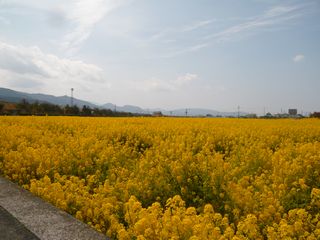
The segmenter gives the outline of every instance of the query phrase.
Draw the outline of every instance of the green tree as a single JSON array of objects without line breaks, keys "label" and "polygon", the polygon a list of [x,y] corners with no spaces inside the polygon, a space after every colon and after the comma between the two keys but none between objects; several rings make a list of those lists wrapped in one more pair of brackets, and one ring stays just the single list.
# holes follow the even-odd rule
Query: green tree
[{"label": "green tree", "polygon": [[82,115],[85,116],[91,116],[92,114],[92,110],[89,106],[83,105],[81,112]]},{"label": "green tree", "polygon": [[0,114],[4,113],[3,112],[4,104],[2,103],[0,103]]}]

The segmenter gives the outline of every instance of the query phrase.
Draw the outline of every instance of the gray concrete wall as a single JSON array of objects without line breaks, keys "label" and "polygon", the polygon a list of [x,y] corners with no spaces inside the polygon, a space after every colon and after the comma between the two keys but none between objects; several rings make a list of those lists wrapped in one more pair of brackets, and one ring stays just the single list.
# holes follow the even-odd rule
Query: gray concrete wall
[{"label": "gray concrete wall", "polygon": [[0,239],[3,240],[38,240],[40,239],[31,232],[22,224],[10,214],[10,213],[0,206]]},{"label": "gray concrete wall", "polygon": [[[81,222],[65,212],[62,211],[13,183],[2,177],[0,177],[0,206],[8,212],[22,224],[32,233],[42,240],[105,240],[109,239],[89,226]],[[7,219],[4,216],[3,219]]]}]

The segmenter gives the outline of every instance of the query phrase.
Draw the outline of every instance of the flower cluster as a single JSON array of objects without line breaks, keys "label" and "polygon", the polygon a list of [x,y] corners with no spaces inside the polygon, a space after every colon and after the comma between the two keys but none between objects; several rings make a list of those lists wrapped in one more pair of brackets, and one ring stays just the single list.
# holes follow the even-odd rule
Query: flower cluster
[{"label": "flower cluster", "polygon": [[90,118],[68,117],[0,117],[0,174],[21,185],[30,191],[114,239],[188,239],[192,240],[211,239],[320,239],[320,122],[314,119],[294,120],[289,119],[279,120],[160,118]]}]

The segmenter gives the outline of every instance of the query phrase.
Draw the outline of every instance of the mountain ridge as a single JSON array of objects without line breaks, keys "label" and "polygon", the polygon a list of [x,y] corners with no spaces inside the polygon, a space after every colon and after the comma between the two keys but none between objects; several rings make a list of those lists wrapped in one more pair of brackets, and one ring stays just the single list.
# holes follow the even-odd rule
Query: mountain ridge
[{"label": "mountain ridge", "polygon": [[[70,105],[71,103],[71,97],[65,95],[63,96],[56,96],[47,94],[37,93],[28,93],[17,91],[11,89],[5,88],[0,88],[0,100],[5,101],[17,103],[23,101],[21,100],[26,100],[29,102],[33,103],[37,101],[37,102],[44,103],[49,103],[62,106],[65,105]],[[95,107],[99,107],[99,106],[90,102],[82,100],[75,98],[73,98],[73,103],[79,107],[81,107],[85,105],[93,108]]]},{"label": "mountain ridge", "polygon": [[[142,114],[151,114],[154,112],[161,112],[163,115],[174,116],[230,116],[234,117],[238,115],[238,112],[222,112],[210,109],[200,108],[184,108],[169,110],[158,108],[154,108],[146,109],[136,106],[128,104],[123,106],[119,106],[111,103],[108,103],[100,105],[94,104],[88,101],[80,100],[82,99],[73,98],[73,104],[81,108],[85,105],[91,108],[109,109],[115,111],[124,112],[128,112]],[[62,106],[69,105],[71,104],[71,97],[65,95],[63,96],[56,96],[47,94],[39,93],[28,93],[17,91],[11,89],[5,88],[0,88],[0,101],[12,102],[17,103],[26,100],[31,103],[36,102],[45,103],[49,103]],[[242,116],[248,114],[240,111],[239,115]]]}]

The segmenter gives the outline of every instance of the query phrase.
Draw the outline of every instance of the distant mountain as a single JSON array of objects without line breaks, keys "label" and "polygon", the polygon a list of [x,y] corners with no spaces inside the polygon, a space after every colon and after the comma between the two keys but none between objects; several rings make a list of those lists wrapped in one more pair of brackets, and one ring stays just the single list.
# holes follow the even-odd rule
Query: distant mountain
[{"label": "distant mountain", "polygon": [[[162,112],[163,115],[172,116],[186,116],[186,109],[181,109],[167,110],[159,108],[149,109],[144,109],[140,107],[131,105],[119,106],[117,106],[111,103],[108,103],[101,106],[103,108],[120,111],[127,112],[143,114],[151,114],[154,112]],[[221,112],[209,109],[195,108],[188,108],[187,111],[187,116],[212,116],[233,117],[237,117],[239,112]],[[240,112],[239,115],[243,116],[248,114],[244,112]]]},{"label": "distant mountain", "polygon": [[[37,101],[41,103],[45,103],[44,102],[63,106],[71,103],[71,97],[67,96],[59,96],[59,97],[51,95],[41,94],[32,94],[16,91],[9,89],[4,88],[0,88],[0,101],[12,102],[17,103],[21,102],[23,99],[31,103],[33,103]],[[74,105],[76,105],[81,108],[83,105],[90,106],[91,108],[100,107],[96,105],[86,101],[81,100],[74,98],[73,101]]]},{"label": "distant mountain", "polygon": [[207,109],[195,108],[192,108],[188,109],[178,109],[170,111],[166,111],[169,113],[167,115],[181,116],[185,116],[187,114],[189,116],[204,116],[208,115],[217,116],[219,115],[219,112],[214,110]]},{"label": "distant mountain", "polygon": [[30,102],[34,102],[35,100],[29,94],[21,92],[19,92],[12,90],[4,88],[0,88],[0,101],[12,102],[16,103],[21,102],[22,99],[24,99]]},{"label": "distant mountain", "polygon": [[[150,109],[144,109],[140,107],[131,105],[117,106],[111,103],[108,103],[101,106],[102,107],[108,109],[114,110],[115,109],[118,111],[129,112],[143,114],[151,114],[154,112],[162,112],[162,114],[170,116],[170,115],[175,116],[185,116],[185,113],[186,109],[165,110],[165,109],[158,108]],[[205,116],[209,114],[213,116],[216,116],[220,114],[218,111],[211,110],[207,109],[193,108],[192,109],[188,109],[188,116]]]},{"label": "distant mountain", "polygon": [[107,109],[114,110],[121,112],[127,112],[143,114],[147,114],[148,112],[148,111],[137,106],[130,105],[118,106],[114,104],[110,103],[108,103],[101,106],[99,107]]},{"label": "distant mountain", "polygon": [[[170,110],[172,111],[162,110],[163,111],[161,112],[165,115],[171,116],[169,115],[176,116],[186,116],[186,115],[189,116],[212,116],[217,117],[215,116],[228,117],[236,117],[238,116],[238,112],[220,112],[215,110],[198,108],[190,108],[186,109],[181,109]],[[240,116],[244,116],[248,114],[244,112],[240,112],[239,114]],[[159,110],[157,111],[161,111],[161,110]],[[186,110],[187,110],[187,112],[186,114]]]},{"label": "distant mountain", "polygon": [[[24,99],[31,103],[38,102],[42,103],[44,102],[62,106],[67,105],[71,103],[71,98],[68,96],[57,96],[42,94],[32,94],[16,91],[10,89],[4,88],[0,88],[0,101],[19,103]],[[74,98],[73,101],[74,105],[76,105],[81,108],[85,105],[94,108],[106,109],[115,110],[119,112],[127,112],[141,114],[150,114],[161,111],[163,115],[174,116],[186,116],[186,109],[165,110],[160,108],[148,109],[144,109],[140,107],[131,105],[117,106],[115,104],[109,103],[100,106],[89,102]],[[229,116],[234,117],[238,116],[238,112],[221,112],[209,109],[195,108],[187,108],[187,116],[221,116],[225,117]],[[240,112],[240,116],[248,115],[244,112]]]}]

